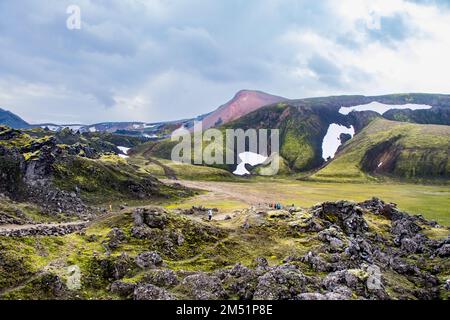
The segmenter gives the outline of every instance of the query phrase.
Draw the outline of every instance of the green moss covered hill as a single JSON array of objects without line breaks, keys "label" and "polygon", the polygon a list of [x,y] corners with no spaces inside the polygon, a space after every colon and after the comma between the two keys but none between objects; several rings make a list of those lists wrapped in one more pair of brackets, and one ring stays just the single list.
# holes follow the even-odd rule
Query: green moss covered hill
[{"label": "green moss covered hill", "polygon": [[57,134],[38,129],[22,131],[0,126],[0,193],[4,193],[14,200],[34,202],[43,206],[53,206],[58,212],[77,213],[86,211],[85,204],[102,202],[106,203],[145,198],[166,198],[182,193],[166,186],[150,175],[142,172],[137,168],[118,156],[115,152],[119,143],[131,147],[138,142],[128,137],[115,136],[110,134],[92,135],[81,135],[64,130]]},{"label": "green moss covered hill", "polygon": [[[429,178],[448,179],[449,174],[448,159],[449,151],[450,99],[449,95],[415,94],[399,94],[375,97],[355,96],[342,96],[293,100],[261,108],[224,126],[218,127],[222,131],[226,129],[275,128],[280,130],[280,145],[281,167],[280,174],[313,173],[320,170],[313,178],[334,176],[334,180],[353,175],[364,178],[387,176],[395,178],[414,180]],[[356,149],[364,146],[357,144],[364,140],[369,150],[358,150],[365,158],[357,159],[353,156],[340,156],[338,160],[325,162],[322,156],[322,142],[331,123],[355,127],[355,140],[347,143]],[[394,105],[400,105],[409,103],[431,105],[432,109],[422,110],[391,110],[382,115],[371,111],[353,112],[346,116],[339,112],[340,108],[370,103],[374,101]],[[168,140],[164,140],[140,145],[136,153],[147,158],[155,157],[170,160],[171,151],[176,143]],[[377,128],[382,131],[384,124],[389,132],[384,134],[369,135]],[[235,166],[221,166],[220,168],[230,171],[234,170]],[[351,149],[341,147],[340,153],[344,153]],[[383,161],[383,157],[390,157],[390,161]],[[375,119],[377,124],[370,125]],[[379,122],[384,120],[392,121]]]},{"label": "green moss covered hill", "polygon": [[314,179],[333,180],[339,179],[344,180],[359,180],[374,179],[381,176],[396,177],[405,179],[426,180],[436,179],[445,182],[450,178],[450,127],[442,125],[424,125],[405,123],[386,120],[380,118],[372,122],[351,140],[345,144],[335,158],[326,166],[310,177]]}]

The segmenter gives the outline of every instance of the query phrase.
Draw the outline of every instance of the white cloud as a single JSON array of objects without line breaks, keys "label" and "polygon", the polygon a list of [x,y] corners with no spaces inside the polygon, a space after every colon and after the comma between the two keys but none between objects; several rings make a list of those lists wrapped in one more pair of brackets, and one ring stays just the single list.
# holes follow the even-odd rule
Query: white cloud
[{"label": "white cloud", "polygon": [[[339,42],[338,33],[331,36],[324,35],[315,30],[301,29],[290,31],[283,35],[282,40],[288,45],[293,45],[297,50],[297,64],[294,72],[301,75],[305,78],[316,79],[317,75],[307,67],[307,63],[313,56],[318,55],[326,57],[343,71],[342,82],[347,92],[373,94],[395,92],[447,92],[450,79],[450,65],[446,61],[450,55],[450,12],[431,6],[425,6],[398,0],[387,3],[386,1],[375,1],[346,0],[342,1],[331,1],[333,9],[337,12],[341,27],[338,32],[342,35],[351,33],[359,44],[355,48]],[[392,16],[396,14],[401,14],[408,17],[408,22],[416,32],[405,39],[397,42],[393,45],[376,39],[370,39],[364,34],[373,16],[382,17],[387,15]],[[351,77],[356,69],[367,76],[365,82]],[[381,29],[377,24],[371,25],[372,29]],[[361,28],[361,21],[365,22]]]},{"label": "white cloud", "polygon": [[0,1],[0,106],[16,112],[30,122],[79,122],[90,123],[111,120],[156,121],[190,117],[210,111],[230,98],[240,89],[257,89],[292,98],[337,94],[370,94],[400,92],[447,92],[450,79],[450,65],[447,61],[450,54],[450,15],[448,7],[401,0],[342,0],[338,1],[286,0],[212,1],[204,0],[145,0],[77,1],[82,11],[82,29],[74,33],[65,29],[66,7],[73,1],[65,0],[52,5],[36,0],[24,0],[20,2]]}]

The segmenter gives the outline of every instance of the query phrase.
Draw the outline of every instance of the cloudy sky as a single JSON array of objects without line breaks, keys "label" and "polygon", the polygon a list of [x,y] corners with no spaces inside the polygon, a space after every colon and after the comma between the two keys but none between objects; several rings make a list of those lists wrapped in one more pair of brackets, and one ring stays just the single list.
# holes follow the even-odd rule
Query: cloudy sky
[{"label": "cloudy sky", "polygon": [[[138,120],[152,122],[190,117],[210,111],[228,100],[240,89],[256,89],[291,98],[341,94],[376,94],[400,92],[423,92],[450,93],[450,7],[446,1],[368,0],[79,0],[20,0],[0,0],[0,107],[11,110],[30,122],[81,123]],[[81,30],[70,30],[66,27],[67,7],[76,4],[81,10]]]}]

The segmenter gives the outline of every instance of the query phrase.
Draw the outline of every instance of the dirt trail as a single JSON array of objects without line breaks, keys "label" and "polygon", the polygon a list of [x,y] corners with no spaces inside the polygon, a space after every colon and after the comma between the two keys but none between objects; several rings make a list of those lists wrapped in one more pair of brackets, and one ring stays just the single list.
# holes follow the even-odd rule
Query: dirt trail
[{"label": "dirt trail", "polygon": [[[217,199],[226,198],[243,202],[251,206],[252,206],[264,203],[276,202],[277,200],[275,195],[271,195],[270,192],[265,193],[258,190],[252,190],[252,184],[220,182],[198,181],[178,180],[177,183],[189,188],[199,189],[209,191],[208,195],[200,195],[199,198],[204,200],[209,199]],[[165,183],[173,183],[173,181],[167,180],[161,180]]]},{"label": "dirt trail", "polygon": [[153,163],[159,166],[163,169],[165,176],[169,179],[174,180],[178,180],[176,176],[176,175],[175,171],[166,165],[159,161],[153,158],[148,158],[148,163],[146,164]]}]

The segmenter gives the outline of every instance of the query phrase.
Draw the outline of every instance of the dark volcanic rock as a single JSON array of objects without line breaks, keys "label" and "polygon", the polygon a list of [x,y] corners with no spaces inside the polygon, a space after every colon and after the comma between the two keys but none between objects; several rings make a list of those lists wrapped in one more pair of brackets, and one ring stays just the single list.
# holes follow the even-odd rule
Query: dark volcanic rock
[{"label": "dark volcanic rock", "polygon": [[151,284],[146,284],[142,285],[139,285],[134,291],[134,300],[175,300],[174,296],[171,294],[166,290],[155,286]]},{"label": "dark volcanic rock", "polygon": [[125,239],[126,241],[126,236],[124,232],[119,228],[113,228],[107,235],[109,239],[107,242],[108,247],[111,249],[116,249]]},{"label": "dark volcanic rock", "polygon": [[222,286],[220,279],[217,276],[209,275],[205,273],[196,273],[198,274],[191,275],[184,278],[181,284],[182,288],[188,295],[190,297],[196,300],[213,300],[222,299],[226,298],[226,293]]},{"label": "dark volcanic rock", "polygon": [[251,300],[258,284],[258,278],[264,274],[266,267],[257,266],[256,270],[248,268],[239,263],[235,265],[232,269],[228,270],[221,270],[215,274],[221,279],[222,283],[228,283],[226,290],[229,296],[233,295],[237,296],[241,299],[246,300]]},{"label": "dark volcanic rock", "polygon": [[320,205],[312,208],[314,216],[318,217],[328,222],[329,225],[334,224],[338,225],[348,235],[361,235],[368,231],[368,226],[366,222],[363,217],[363,213],[360,207],[353,203],[344,201],[338,202],[327,202]]},{"label": "dark volcanic rock", "polygon": [[127,283],[120,281],[116,281],[114,282],[113,282],[110,289],[112,293],[113,293],[125,298],[130,297],[133,293],[136,287],[136,285],[131,283]]},{"label": "dark volcanic rock", "polygon": [[142,282],[145,283],[149,283],[157,286],[160,287],[166,288],[176,286],[179,282],[178,278],[175,272],[171,270],[167,269],[159,269],[155,270],[152,270],[146,274],[143,278]]},{"label": "dark volcanic rock", "polygon": [[358,204],[360,207],[374,214],[378,215],[382,215],[390,219],[394,220],[398,217],[396,216],[401,216],[401,213],[398,211],[397,206],[395,203],[387,203],[375,197],[370,200],[365,201]]},{"label": "dark volcanic rock", "polygon": [[146,252],[138,255],[135,260],[136,263],[140,268],[145,269],[152,268],[161,265],[163,261],[159,253],[155,252],[151,251],[153,252]]},{"label": "dark volcanic rock", "polygon": [[66,284],[62,281],[60,277],[56,275],[50,273],[46,273],[39,279],[37,281],[36,287],[40,288],[41,290],[51,297],[58,298],[60,298],[67,294],[68,290]]},{"label": "dark volcanic rock", "polygon": [[82,222],[80,223],[69,224],[63,225],[41,225],[31,226],[27,228],[13,229],[7,229],[0,231],[0,236],[13,237],[43,236],[62,236],[82,230],[86,227],[87,223]]},{"label": "dark volcanic rock", "polygon": [[395,237],[394,242],[398,245],[400,245],[403,238],[411,238],[415,236],[420,230],[421,232],[421,227],[417,225],[412,217],[408,216],[407,216],[400,219],[393,221],[392,225],[391,232]]},{"label": "dark volcanic rock", "polygon": [[439,257],[449,257],[450,255],[450,244],[443,244],[436,252]]},{"label": "dark volcanic rock", "polygon": [[307,277],[294,265],[286,264],[274,268],[262,276],[258,278],[258,283],[253,298],[256,300],[283,300],[292,299],[302,292],[304,287],[308,281]]},{"label": "dark volcanic rock", "polygon": [[134,209],[133,216],[135,226],[141,226],[145,225],[152,228],[164,229],[168,221],[167,215],[165,210],[161,208],[153,208],[151,209],[143,208]]}]

